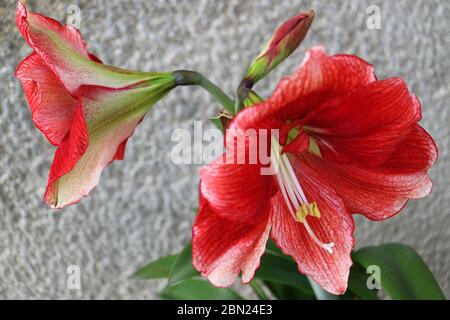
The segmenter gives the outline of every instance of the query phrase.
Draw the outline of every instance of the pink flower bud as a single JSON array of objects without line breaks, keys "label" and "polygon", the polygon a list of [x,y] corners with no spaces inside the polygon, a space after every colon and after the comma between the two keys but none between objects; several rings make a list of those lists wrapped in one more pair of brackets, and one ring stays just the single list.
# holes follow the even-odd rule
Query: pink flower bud
[{"label": "pink flower bud", "polygon": [[255,83],[260,80],[285,59],[298,47],[305,37],[311,25],[315,15],[313,10],[298,14],[285,22],[277,29],[272,38],[268,43],[265,48],[255,60],[247,71],[245,78]]}]

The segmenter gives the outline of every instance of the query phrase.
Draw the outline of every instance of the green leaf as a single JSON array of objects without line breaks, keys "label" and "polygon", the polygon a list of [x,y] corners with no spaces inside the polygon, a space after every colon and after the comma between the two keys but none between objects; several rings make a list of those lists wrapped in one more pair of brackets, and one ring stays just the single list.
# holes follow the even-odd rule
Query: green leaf
[{"label": "green leaf", "polygon": [[306,297],[314,297],[314,294],[306,276],[299,273],[296,263],[287,257],[285,256],[281,256],[268,250],[267,250],[261,260],[261,266],[258,270],[255,275],[256,278],[273,283],[292,286],[298,289]]},{"label": "green leaf", "polygon": [[315,281],[310,278],[306,278],[308,279],[314,293],[318,301],[319,300],[339,300],[339,296],[338,295],[334,295],[328,292],[318,285]]},{"label": "green leaf", "polygon": [[167,286],[160,294],[160,298],[168,300],[240,300],[243,298],[233,290],[226,288],[217,288],[212,285],[208,282],[203,280],[197,279],[189,279],[184,281],[173,286]]},{"label": "green leaf", "polygon": [[153,279],[168,278],[170,274],[170,271],[175,261],[176,261],[177,255],[170,255],[158,259],[158,260],[154,261],[147,265],[137,270],[132,276],[143,279]]},{"label": "green leaf", "polygon": [[377,246],[362,248],[354,253],[354,257],[359,264],[366,268],[372,265],[379,266],[381,273],[380,277],[382,287],[392,299],[401,300],[429,300],[434,299],[439,300],[446,299],[434,277],[421,257],[411,248],[405,245],[393,243]]},{"label": "green leaf", "polygon": [[321,288],[321,287],[310,278],[308,278],[315,294],[318,300],[355,300],[359,299],[368,300],[377,300],[378,298],[377,294],[378,290],[374,289],[372,290],[367,287],[366,282],[368,276],[363,267],[356,263],[354,263],[350,270],[348,285],[347,291],[342,295],[334,295]]},{"label": "green leaf", "polygon": [[198,271],[193,268],[192,261],[192,246],[190,242],[181,252],[178,256],[171,269],[169,279],[169,285],[173,286],[183,281],[199,275]]},{"label": "green leaf", "polygon": [[249,284],[253,291],[257,296],[260,300],[269,300],[269,299],[264,290],[262,285],[256,280],[258,279],[253,279]]},{"label": "green leaf", "polygon": [[291,257],[284,255],[281,250],[275,243],[273,240],[269,239],[267,242],[266,249],[265,253],[270,253],[281,256],[282,257],[288,260],[293,261]]},{"label": "green leaf", "polygon": [[348,285],[348,289],[346,294],[349,293],[356,299],[369,300],[378,300],[378,289],[369,289],[366,282],[369,275],[363,267],[354,261],[354,263],[350,270]]},{"label": "green leaf", "polygon": [[295,287],[289,285],[285,285],[277,283],[266,281],[264,283],[266,286],[278,300],[314,300],[316,296],[312,295],[305,295],[304,291],[300,290]]}]

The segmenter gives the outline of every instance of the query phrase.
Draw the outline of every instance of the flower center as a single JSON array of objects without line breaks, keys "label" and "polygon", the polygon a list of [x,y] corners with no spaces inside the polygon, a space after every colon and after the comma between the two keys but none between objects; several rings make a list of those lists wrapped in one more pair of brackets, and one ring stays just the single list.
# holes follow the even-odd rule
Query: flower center
[{"label": "flower center", "polygon": [[324,243],[320,241],[307,222],[307,217],[311,216],[316,218],[320,218],[320,212],[316,202],[309,202],[304,193],[292,166],[286,154],[281,154],[281,147],[276,138],[272,136],[271,141],[271,159],[272,165],[276,170],[276,178],[286,204],[293,218],[298,222],[302,223],[310,237],[312,238],[315,243],[332,254],[333,252],[334,243]]}]

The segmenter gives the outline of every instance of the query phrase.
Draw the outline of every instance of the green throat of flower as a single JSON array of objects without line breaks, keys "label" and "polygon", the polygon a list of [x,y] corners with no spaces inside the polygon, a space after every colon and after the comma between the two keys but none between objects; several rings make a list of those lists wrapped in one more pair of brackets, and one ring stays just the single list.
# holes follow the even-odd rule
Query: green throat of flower
[{"label": "green throat of flower", "polygon": [[277,181],[287,207],[293,218],[298,222],[303,224],[307,232],[316,244],[331,254],[333,253],[334,242],[325,243],[320,240],[311,228],[307,221],[309,217],[320,218],[320,212],[317,203],[308,201],[287,155],[280,152],[282,148],[275,137],[271,137],[271,160],[272,168],[274,168]]}]

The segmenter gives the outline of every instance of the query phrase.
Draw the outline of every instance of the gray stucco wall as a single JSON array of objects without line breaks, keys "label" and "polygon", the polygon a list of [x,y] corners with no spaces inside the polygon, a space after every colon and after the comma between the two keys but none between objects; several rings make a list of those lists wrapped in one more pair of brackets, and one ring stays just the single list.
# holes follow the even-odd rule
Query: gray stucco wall
[{"label": "gray stucco wall", "polygon": [[[450,211],[449,107],[450,89],[449,36],[450,2],[409,0],[399,1],[229,1],[198,0],[194,1],[86,1],[29,1],[34,10],[65,21],[68,4],[78,4],[81,10],[81,30],[91,49],[106,63],[127,68],[158,71],[188,68],[200,71],[222,86],[229,94],[233,92],[245,69],[278,24],[299,11],[314,8],[318,14],[304,46],[256,89],[268,96],[281,76],[290,73],[302,60],[305,48],[318,44],[325,44],[329,53],[345,52],[359,55],[374,64],[379,77],[402,76],[421,99],[423,106],[423,125],[435,138],[440,150],[440,160],[430,173],[435,183],[432,195],[420,201],[411,201],[404,212],[388,221],[373,223],[358,217],[357,246],[395,241],[411,245],[424,257],[450,298]],[[201,89],[181,88],[158,104],[141,125],[128,145],[125,161],[115,163],[104,171],[99,186],[80,203],[60,211],[50,211],[42,200],[53,149],[31,122],[29,110],[19,83],[12,75],[18,62],[30,51],[14,25],[15,1],[1,0],[0,8],[0,298],[153,298],[163,282],[148,282],[129,279],[132,272],[139,266],[158,257],[178,250],[188,241],[197,200],[198,166],[178,166],[170,162],[171,132],[178,127],[192,128],[193,120],[206,120],[206,116],[214,114],[218,105]],[[82,280],[82,291],[69,291],[65,286],[67,265],[80,265]],[[381,30],[371,30],[366,27],[367,9],[372,3],[381,7]]]}]

